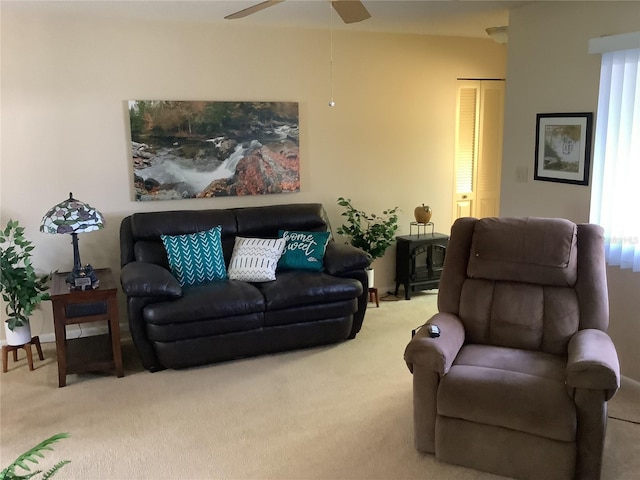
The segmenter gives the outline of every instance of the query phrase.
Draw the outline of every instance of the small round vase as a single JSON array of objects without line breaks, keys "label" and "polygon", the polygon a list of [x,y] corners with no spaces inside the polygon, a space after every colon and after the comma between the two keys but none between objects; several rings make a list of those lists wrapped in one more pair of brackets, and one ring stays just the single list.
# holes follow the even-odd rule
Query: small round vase
[{"label": "small round vase", "polygon": [[423,204],[414,209],[414,214],[416,222],[425,224],[430,222],[432,215],[432,210],[430,206],[426,206]]},{"label": "small round vase", "polygon": [[23,345],[31,341],[31,332],[29,322],[25,325],[21,326],[16,326],[14,330],[10,330],[6,322],[4,322],[5,326],[5,333],[7,344],[13,346],[18,346]]}]

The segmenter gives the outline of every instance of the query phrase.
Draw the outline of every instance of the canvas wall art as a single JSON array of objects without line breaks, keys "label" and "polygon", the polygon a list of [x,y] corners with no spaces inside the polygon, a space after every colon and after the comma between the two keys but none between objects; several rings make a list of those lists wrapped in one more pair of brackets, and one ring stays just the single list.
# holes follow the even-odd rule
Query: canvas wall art
[{"label": "canvas wall art", "polygon": [[239,102],[193,101],[129,100],[128,104],[131,138],[131,158],[136,201],[164,200],[299,192],[300,187],[299,174],[299,133],[298,102]]}]

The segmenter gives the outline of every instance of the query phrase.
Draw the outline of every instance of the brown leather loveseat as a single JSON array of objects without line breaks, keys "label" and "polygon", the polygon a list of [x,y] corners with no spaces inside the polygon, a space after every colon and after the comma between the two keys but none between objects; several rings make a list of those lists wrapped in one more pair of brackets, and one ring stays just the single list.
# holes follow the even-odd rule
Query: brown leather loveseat
[{"label": "brown leather loveseat", "polygon": [[280,230],[323,232],[330,231],[330,225],[322,204],[289,204],[271,206],[207,210],[192,210],[136,213],[123,219],[120,231],[121,253],[121,285],[126,296],[130,330],[136,348],[146,369],[156,371],[166,368],[177,369],[232,359],[332,343],[355,337],[361,328],[367,304],[368,290],[366,271],[370,259],[363,251],[349,245],[329,240],[324,257],[324,271],[291,270],[278,272],[274,281],[255,283],[227,279],[198,285],[182,286],[171,272],[161,235],[184,235],[221,226],[222,247],[225,263],[229,264],[236,237],[277,238]]}]

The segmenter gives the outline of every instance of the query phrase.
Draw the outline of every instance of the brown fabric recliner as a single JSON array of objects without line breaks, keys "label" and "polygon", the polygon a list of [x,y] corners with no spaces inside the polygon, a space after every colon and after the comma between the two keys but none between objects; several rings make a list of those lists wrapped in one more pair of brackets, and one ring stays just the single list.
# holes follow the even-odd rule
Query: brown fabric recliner
[{"label": "brown fabric recliner", "polygon": [[428,321],[440,327],[441,335],[432,339],[425,328],[419,329],[406,348],[405,360],[413,376],[414,428],[416,449],[434,454],[443,461],[520,479],[599,479],[600,475],[607,416],[607,402],[619,388],[619,365],[615,347],[606,332],[608,325],[608,301],[602,227],[589,224],[576,224],[564,219],[522,218],[461,218],[452,227],[438,294],[438,313]]}]

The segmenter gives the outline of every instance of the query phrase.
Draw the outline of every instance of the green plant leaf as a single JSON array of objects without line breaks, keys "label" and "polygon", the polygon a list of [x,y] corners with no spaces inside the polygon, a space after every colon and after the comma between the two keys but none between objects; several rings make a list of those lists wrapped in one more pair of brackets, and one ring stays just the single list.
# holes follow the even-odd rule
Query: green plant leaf
[{"label": "green plant leaf", "polygon": [[391,209],[384,210],[382,215],[378,215],[374,213],[368,215],[365,211],[358,210],[351,204],[351,200],[343,197],[338,197],[338,204],[346,209],[341,215],[347,217],[347,223],[340,226],[337,230],[338,234],[350,237],[350,242],[353,246],[363,249],[372,259],[381,258],[395,239],[394,235],[398,228],[398,217],[396,213],[398,210],[398,206]]},{"label": "green plant leaf", "polygon": [[68,460],[64,460],[60,462],[59,462],[53,466],[53,467],[43,474],[42,480],[47,480],[54,476],[62,467],[70,463],[70,461]]},{"label": "green plant leaf", "polygon": [[[14,462],[3,470],[0,474],[0,480],[8,479],[26,479],[31,478],[36,474],[40,473],[41,471],[34,472],[20,476],[15,474],[16,467],[30,472],[30,468],[27,462],[38,464],[39,460],[44,458],[43,451],[53,451],[51,445],[60,440],[69,437],[69,433],[59,433],[46,439],[19,456]],[[60,468],[70,462],[65,460],[56,464],[53,468],[48,471],[43,478],[49,478],[55,474]]]}]

